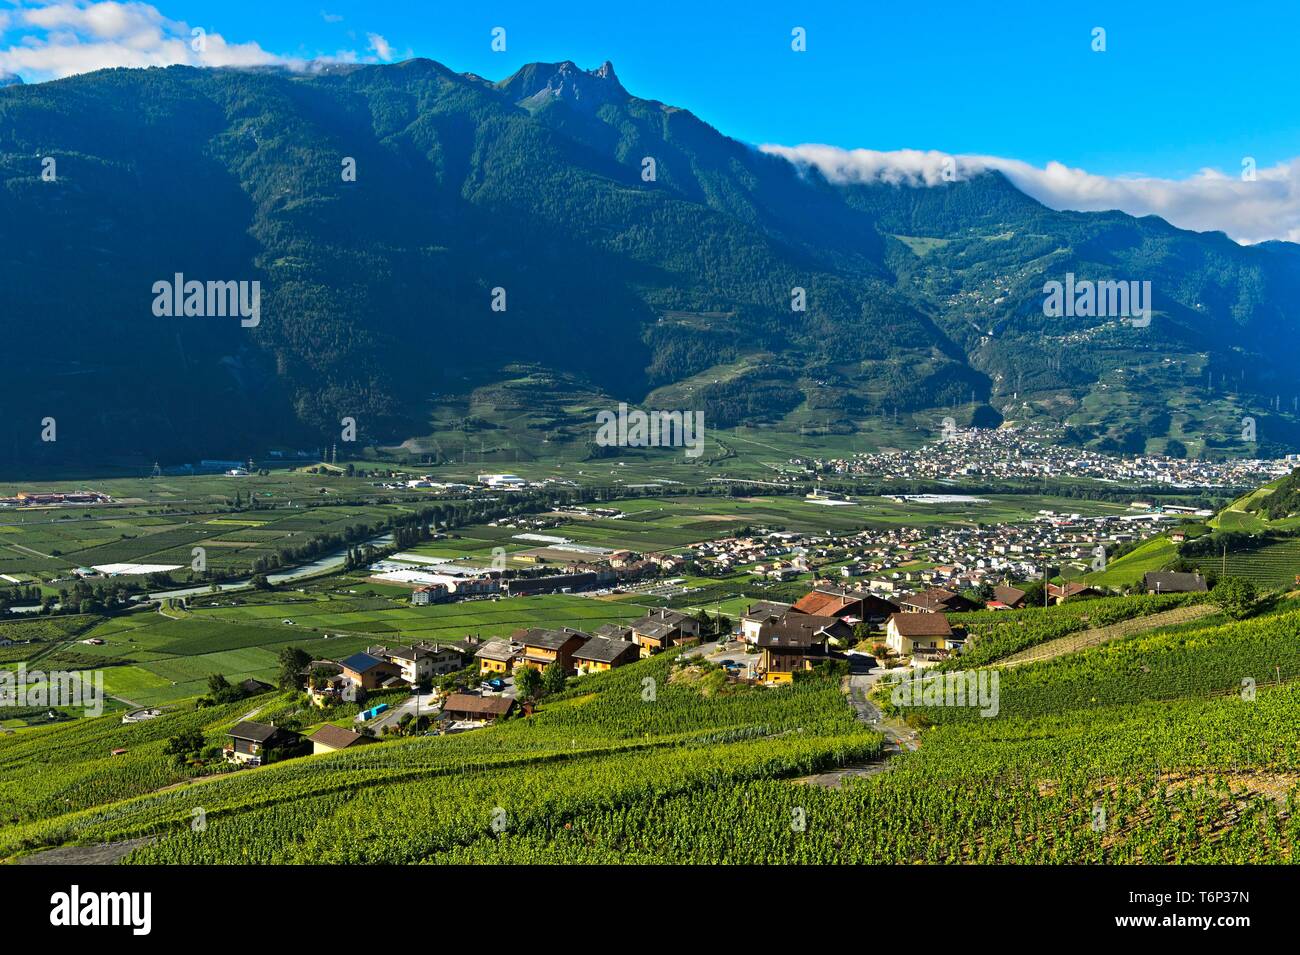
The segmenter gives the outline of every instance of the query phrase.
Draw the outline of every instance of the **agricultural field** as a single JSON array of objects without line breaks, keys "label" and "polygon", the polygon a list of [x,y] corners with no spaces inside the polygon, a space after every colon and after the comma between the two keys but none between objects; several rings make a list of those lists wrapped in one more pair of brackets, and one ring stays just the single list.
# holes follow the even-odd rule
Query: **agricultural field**
[{"label": "agricultural field", "polygon": [[113,512],[65,514],[48,511],[37,514],[0,512],[0,520],[13,522],[0,527],[0,574],[29,574],[47,580],[68,580],[75,569],[113,564],[140,564],[174,566],[179,580],[189,575],[195,547],[204,548],[208,569],[218,573],[246,573],[259,558],[275,558],[284,547],[299,547],[316,537],[341,533],[351,526],[376,523],[402,511],[394,506],[377,505],[244,511],[198,511],[164,516]]},{"label": "agricultural field", "polygon": [[209,568],[218,573],[245,573],[258,558],[273,558],[285,549],[299,548],[316,538],[342,534],[347,528],[360,525],[375,526],[391,518],[444,502],[427,489],[392,490],[374,486],[370,479],[279,470],[266,476],[191,476],[0,485],[0,497],[26,491],[96,491],[112,496],[114,503],[66,507],[0,508],[0,573],[21,580],[63,580],[75,569],[99,565],[136,563],[179,566],[178,579],[190,572],[194,546],[204,548]]},{"label": "agricultural field", "polygon": [[[209,675],[221,673],[233,683],[250,677],[274,684],[278,673],[278,653],[286,646],[298,647],[319,658],[339,659],[377,643],[452,642],[471,635],[488,638],[532,627],[574,626],[593,629],[605,623],[630,620],[645,614],[646,606],[628,602],[601,601],[566,595],[549,595],[412,607],[404,600],[410,590],[401,589],[402,599],[346,593],[351,587],[337,586],[343,593],[293,591],[201,598],[180,620],[144,609],[81,630],[77,639],[101,639],[104,645],[71,644],[76,656],[72,668],[104,668],[105,692],[132,705],[151,706],[203,695]],[[48,646],[42,644],[12,649],[15,663]],[[41,625],[84,618],[50,618]]]}]

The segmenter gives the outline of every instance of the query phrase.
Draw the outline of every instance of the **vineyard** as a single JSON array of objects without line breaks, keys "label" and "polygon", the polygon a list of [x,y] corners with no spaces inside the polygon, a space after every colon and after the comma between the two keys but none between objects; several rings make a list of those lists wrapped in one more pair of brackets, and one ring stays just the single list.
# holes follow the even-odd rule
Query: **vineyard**
[{"label": "vineyard", "polygon": [[1254,550],[1227,553],[1224,568],[1226,575],[1244,577],[1263,589],[1290,588],[1296,586],[1296,579],[1300,572],[1300,538],[1267,544]]},{"label": "vineyard", "polygon": [[[39,783],[0,807],[14,826],[0,831],[0,855],[74,839],[91,841],[163,832],[168,836],[142,854],[142,858],[204,858],[214,861],[362,859],[406,862],[458,844],[466,833],[487,825],[498,806],[520,822],[577,812],[582,806],[693,791],[730,781],[797,776],[879,756],[880,737],[857,722],[834,680],[817,679],[774,691],[751,687],[705,697],[694,687],[669,681],[673,661],[666,655],[586,680],[578,689],[545,705],[537,715],[471,734],[403,740],[204,780],[159,794],[144,794],[176,780],[176,771],[152,757],[163,738],[202,719],[206,733],[215,727],[212,710],[179,714],[127,728],[89,720],[58,749],[62,759],[38,776]],[[23,746],[0,740],[0,773],[29,771],[42,742],[32,735]],[[256,849],[247,838],[274,820],[291,818],[286,837]],[[142,753],[136,760],[114,764],[106,752],[129,742]],[[193,842],[187,824],[198,807],[209,821],[209,829]],[[101,805],[113,791],[121,791],[111,807]],[[417,832],[411,832],[411,813],[422,820]],[[115,765],[122,767],[117,776],[101,774]]]},{"label": "vineyard", "polygon": [[[1250,620],[1190,630],[1178,629],[1133,637],[1051,660],[998,671],[1000,700],[999,713],[1004,716],[1030,717],[1130,703],[1237,692],[1247,685],[1284,682],[1300,678],[1300,610],[1291,610]],[[944,705],[897,708],[889,707],[919,714],[929,723],[977,721],[983,718],[976,707]]]},{"label": "vineyard", "polygon": [[1187,604],[1153,614],[1130,618],[1111,625],[1076,631],[1070,635],[1043,642],[998,661],[999,665],[1009,666],[1048,660],[1149,630],[1187,624],[1218,613],[1218,607],[1203,602]]},{"label": "vineyard", "polygon": [[1206,600],[1205,594],[1179,594],[1175,595],[1146,595],[1101,599],[1078,600],[1052,607],[1023,609],[992,614],[983,611],[948,615],[953,628],[963,627],[968,633],[968,644],[960,659],[945,664],[945,669],[968,668],[994,662],[1051,640],[1055,640],[1086,629],[1106,627],[1139,617],[1160,613]]},{"label": "vineyard", "polygon": [[[856,719],[836,675],[822,674],[776,689],[736,684],[705,696],[701,683],[678,678],[674,652],[577,681],[534,713],[467,734],[415,737],[198,779],[163,756],[164,741],[184,729],[197,728],[213,743],[250,703],[198,710],[184,703],[152,722],[123,726],[112,716],[0,737],[0,859],[60,846],[144,838],[127,863],[807,863],[1043,863],[1290,862],[1300,833],[1294,810],[1300,795],[1300,609],[1285,601],[1255,618],[1228,623],[1214,611],[1049,660],[1000,669],[998,714],[985,719],[973,708],[926,706],[893,709],[922,727],[920,750],[890,757],[886,771],[847,779],[835,789],[810,782],[826,770],[867,766],[882,759],[881,736]],[[969,619],[999,651],[1025,640],[1034,645],[1164,613],[1202,610],[1193,597],[1113,598]],[[278,693],[262,704],[268,719],[293,713],[293,696]],[[247,603],[240,627],[256,626],[260,607],[293,613],[270,599]],[[172,620],[158,639],[186,641],[186,628]],[[367,597],[352,597],[359,613],[387,613]],[[1015,620],[1033,632],[1017,638]]]}]

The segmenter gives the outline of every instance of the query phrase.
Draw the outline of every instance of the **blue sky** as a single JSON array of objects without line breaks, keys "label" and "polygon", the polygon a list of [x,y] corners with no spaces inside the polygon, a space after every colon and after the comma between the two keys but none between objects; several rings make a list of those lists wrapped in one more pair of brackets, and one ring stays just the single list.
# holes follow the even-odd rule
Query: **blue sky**
[{"label": "blue sky", "polygon": [[[1071,183],[1062,201],[1086,208],[1090,189],[1118,178],[1182,182],[1210,168],[1238,178],[1243,157],[1253,157],[1261,170],[1283,168],[1281,193],[1294,189],[1300,146],[1300,111],[1294,107],[1296,48],[1300,41],[1300,4],[1283,3],[1240,10],[1196,0],[1179,3],[952,3],[794,2],[709,3],[649,2],[468,3],[439,0],[220,0],[167,0],[121,5],[90,0],[0,0],[0,66],[30,81],[95,67],[115,57],[144,55],[178,62],[132,26],[154,16],[178,49],[177,26],[204,28],[225,43],[213,56],[298,58],[336,57],[383,62],[416,55],[499,80],[527,62],[571,59],[589,69],[611,59],[626,88],[637,95],[686,107],[731,136],[755,144],[818,144],[883,151],[914,149],[1015,160],[1037,169],[1036,187],[1050,193],[1052,161],[1095,178]],[[1148,187],[1152,210],[1176,217],[1178,203],[1154,192]],[[507,52],[492,52],[490,30],[507,28]],[[807,52],[791,51],[791,28],[807,30]],[[1106,52],[1092,51],[1094,26],[1106,29]],[[1106,186],[1103,202],[1128,202],[1127,192]],[[1224,225],[1241,238],[1248,223]],[[1281,232],[1300,228],[1300,210]]]}]

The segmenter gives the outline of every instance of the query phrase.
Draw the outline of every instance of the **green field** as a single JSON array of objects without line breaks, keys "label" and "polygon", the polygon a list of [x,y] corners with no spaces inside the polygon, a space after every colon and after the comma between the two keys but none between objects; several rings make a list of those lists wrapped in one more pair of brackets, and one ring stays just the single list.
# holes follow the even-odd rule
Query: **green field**
[{"label": "green field", "polygon": [[575,626],[592,630],[604,623],[630,620],[645,614],[645,607],[637,603],[552,595],[418,607],[380,597],[354,597],[292,592],[212,599],[219,606],[198,606],[186,619],[174,620],[155,612],[139,612],[114,619],[80,635],[105,640],[104,646],[74,645],[84,664],[104,667],[106,692],[135,704],[151,706],[205,694],[208,676],[219,672],[233,683],[250,677],[274,683],[278,674],[277,655],[284,646],[297,646],[320,658],[339,659],[375,643],[452,642],[472,635],[487,638],[533,627]]}]

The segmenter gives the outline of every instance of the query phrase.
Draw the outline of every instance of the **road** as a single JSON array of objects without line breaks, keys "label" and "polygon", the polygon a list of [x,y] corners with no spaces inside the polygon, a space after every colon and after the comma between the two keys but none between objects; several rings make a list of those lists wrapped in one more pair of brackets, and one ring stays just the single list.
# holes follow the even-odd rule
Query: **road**
[{"label": "road", "polygon": [[435,698],[433,693],[426,694],[414,694],[402,702],[394,706],[366,725],[373,729],[377,735],[382,735],[385,727],[391,725],[396,726],[408,712],[413,717],[420,715],[434,716],[435,710],[434,702]]},{"label": "road", "polygon": [[697,646],[688,650],[683,654],[683,658],[701,658],[716,663],[724,659],[731,659],[742,668],[741,672],[746,676],[752,678],[757,676],[757,668],[760,655],[741,640],[732,640],[725,642],[711,641]]},{"label": "road", "polygon": [[901,722],[885,717],[869,697],[871,689],[888,670],[875,665],[874,659],[864,654],[849,654],[851,673],[844,678],[843,689],[859,720],[884,736],[884,745],[880,758],[871,761],[851,764],[827,772],[800,778],[796,782],[838,789],[846,779],[870,777],[887,771],[894,765],[892,758],[902,752],[915,751],[919,746],[919,735]]},{"label": "road", "polygon": [[885,736],[885,754],[892,755],[903,750],[913,751],[919,748],[919,734],[899,721],[885,718],[881,711],[870,699],[870,691],[887,671],[883,668],[875,665],[874,659],[860,655],[853,655],[850,659],[852,669],[845,681],[845,691],[851,705],[855,710],[859,720],[871,726]]}]

